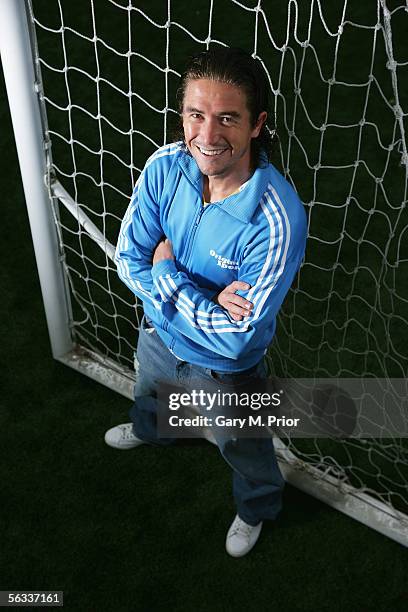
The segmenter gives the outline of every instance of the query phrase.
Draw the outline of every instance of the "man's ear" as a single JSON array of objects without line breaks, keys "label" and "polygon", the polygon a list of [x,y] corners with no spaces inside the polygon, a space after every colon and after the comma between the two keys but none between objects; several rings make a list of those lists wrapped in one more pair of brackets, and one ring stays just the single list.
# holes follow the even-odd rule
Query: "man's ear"
[{"label": "man's ear", "polygon": [[252,132],[252,138],[257,138],[260,132],[262,127],[265,123],[267,118],[267,113],[266,111],[262,111],[259,115],[255,126]]}]

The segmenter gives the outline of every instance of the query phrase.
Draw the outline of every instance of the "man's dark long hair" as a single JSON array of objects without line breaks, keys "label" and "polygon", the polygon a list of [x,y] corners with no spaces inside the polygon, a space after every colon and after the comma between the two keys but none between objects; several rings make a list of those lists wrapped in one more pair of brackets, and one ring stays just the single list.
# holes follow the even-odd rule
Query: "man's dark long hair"
[{"label": "man's dark long hair", "polygon": [[[181,83],[177,93],[178,110],[181,116],[183,109],[183,103],[187,85],[190,80],[208,79],[225,83],[239,87],[245,92],[252,127],[255,127],[259,114],[264,111],[268,112],[269,117],[270,88],[262,64],[240,48],[214,47],[206,51],[202,52],[192,58],[188,64],[181,78]],[[271,160],[273,149],[273,139],[275,132],[264,123],[257,138],[252,139],[251,144],[252,164],[256,167]],[[184,140],[184,133],[181,121],[174,135],[176,140]]]}]

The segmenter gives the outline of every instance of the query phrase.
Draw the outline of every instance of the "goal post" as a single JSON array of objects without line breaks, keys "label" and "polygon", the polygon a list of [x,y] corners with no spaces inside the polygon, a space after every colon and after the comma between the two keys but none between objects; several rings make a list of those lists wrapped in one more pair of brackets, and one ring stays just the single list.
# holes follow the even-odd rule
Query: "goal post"
[{"label": "goal post", "polygon": [[[182,63],[188,55],[214,44],[243,46],[260,59],[269,77],[279,140],[279,168],[298,189],[308,209],[310,234],[306,260],[280,314],[276,337],[268,355],[269,363],[280,378],[367,377],[406,379],[408,368],[408,294],[403,279],[408,265],[406,204],[407,200],[406,93],[400,82],[407,69],[408,59],[401,54],[401,38],[408,11],[402,2],[390,12],[386,0],[376,0],[368,18],[362,9],[351,15],[347,0],[326,15],[321,1],[281,3],[272,16],[266,2],[210,1],[189,12],[189,23],[181,8],[189,3],[168,1],[159,6],[125,0],[107,0],[103,7],[94,1],[84,2],[82,11],[72,11],[64,0],[49,2],[46,17],[35,0],[1,0],[0,5],[0,39],[2,59],[53,356],[59,360],[131,399],[137,368],[134,351],[142,309],[117,278],[113,257],[117,234],[132,188],[149,154],[172,138],[169,125],[177,115],[173,103]],[[274,438],[279,465],[287,481],[398,542],[408,546],[408,447],[402,440],[283,440]],[[238,21],[239,42],[232,32],[223,33],[223,4]],[[345,67],[358,37],[365,43],[352,59],[356,65],[351,82]],[[408,415],[401,412],[404,424]]]},{"label": "goal post", "polygon": [[53,210],[53,204],[47,184],[47,175],[51,166],[50,149],[45,146],[45,138],[46,126],[40,108],[38,93],[42,84],[34,69],[29,23],[26,12],[26,6],[23,1],[3,0],[0,6],[0,43],[1,57],[21,172],[31,231],[53,356],[58,359],[73,349],[73,344],[69,328],[70,314],[70,306],[68,294],[66,290],[66,279],[61,263],[61,254]]}]

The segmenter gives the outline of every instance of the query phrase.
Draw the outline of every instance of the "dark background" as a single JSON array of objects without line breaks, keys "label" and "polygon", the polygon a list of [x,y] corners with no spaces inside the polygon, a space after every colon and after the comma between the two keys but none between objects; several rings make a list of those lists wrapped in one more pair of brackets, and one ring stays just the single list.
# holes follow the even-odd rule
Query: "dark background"
[{"label": "dark background", "polygon": [[0,590],[64,590],[67,611],[178,610],[269,610],[276,607],[302,611],[327,610],[406,610],[408,602],[406,549],[287,485],[283,514],[274,525],[267,525],[253,553],[242,559],[231,559],[224,550],[225,534],[235,513],[230,484],[230,471],[212,446],[201,441],[169,449],[141,448],[124,454],[107,447],[102,440],[106,428],[127,420],[129,401],[54,361],[51,356],[3,79],[0,84],[2,230],[1,249],[1,372],[2,394],[0,416],[1,447],[0,478],[2,489],[0,497]]}]

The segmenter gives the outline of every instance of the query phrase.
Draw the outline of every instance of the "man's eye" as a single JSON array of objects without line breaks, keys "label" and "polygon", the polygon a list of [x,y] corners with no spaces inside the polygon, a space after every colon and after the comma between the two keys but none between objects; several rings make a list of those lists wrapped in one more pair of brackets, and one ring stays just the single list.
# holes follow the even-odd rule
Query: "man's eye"
[{"label": "man's eye", "polygon": [[201,115],[197,113],[194,113],[190,116],[194,119],[198,119],[201,118]]},{"label": "man's eye", "polygon": [[222,117],[221,118],[221,122],[226,125],[232,123],[232,117],[228,116],[224,116]]}]

